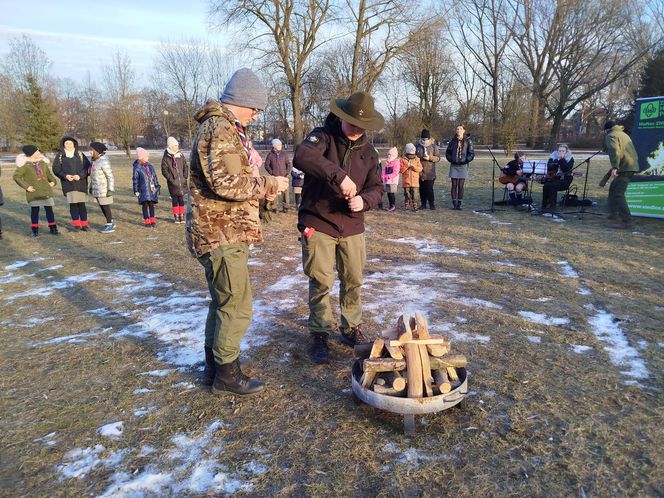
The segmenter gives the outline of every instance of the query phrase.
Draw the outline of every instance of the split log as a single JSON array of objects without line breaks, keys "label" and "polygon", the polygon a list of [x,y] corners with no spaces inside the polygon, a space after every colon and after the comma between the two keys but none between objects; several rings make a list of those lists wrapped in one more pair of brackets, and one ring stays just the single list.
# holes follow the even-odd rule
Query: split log
[{"label": "split log", "polygon": [[429,335],[428,326],[425,317],[419,312],[415,312],[415,318],[417,329],[417,333],[418,339],[428,339]]},{"label": "split log", "polygon": [[413,344],[436,345],[440,345],[444,346],[449,347],[449,340],[442,338],[437,338],[435,337],[427,339],[421,339],[403,340],[400,336],[399,340],[394,340],[386,341],[386,344],[397,347],[402,346],[409,343]]},{"label": "split log", "polygon": [[455,355],[446,355],[440,358],[436,357],[431,357],[429,358],[432,370],[442,369],[447,367],[462,368],[467,368],[467,359],[464,355],[459,354]]},{"label": "split log", "polygon": [[420,355],[421,363],[422,374],[424,386],[424,391],[428,397],[433,397],[433,391],[432,387],[433,379],[431,375],[431,368],[428,354],[427,345],[418,345]]},{"label": "split log", "polygon": [[365,371],[362,376],[361,379],[361,384],[363,388],[367,388],[371,385],[378,374],[378,372],[375,372]]},{"label": "split log", "polygon": [[452,382],[456,382],[459,381],[459,377],[455,368],[453,367],[447,367],[446,370],[449,378]]},{"label": "split log", "polygon": [[398,391],[393,388],[374,384],[373,389],[377,394],[390,395],[390,396],[403,397],[407,394],[405,390]]},{"label": "split log", "polygon": [[443,394],[449,393],[452,389],[452,386],[447,375],[446,369],[439,369],[432,372],[435,384],[440,393]]},{"label": "split log", "polygon": [[376,340],[375,340],[372,346],[370,353],[369,358],[381,358],[384,347],[384,340],[382,339],[378,339]]},{"label": "split log", "polygon": [[408,367],[407,374],[407,390],[409,398],[423,398],[423,380],[422,363],[419,346],[413,343],[406,343],[404,347],[405,354]]},{"label": "split log", "polygon": [[427,347],[430,356],[439,357],[443,356],[451,351],[448,346],[440,344],[428,344]]},{"label": "split log", "polygon": [[404,358],[403,351],[400,347],[390,346],[388,341],[385,344],[385,348],[386,348],[390,356],[395,359],[400,360]]},{"label": "split log", "polygon": [[390,358],[381,358],[377,359],[365,359],[363,362],[363,372],[374,372],[378,373],[382,372],[401,371],[406,369],[406,360],[397,360]]}]

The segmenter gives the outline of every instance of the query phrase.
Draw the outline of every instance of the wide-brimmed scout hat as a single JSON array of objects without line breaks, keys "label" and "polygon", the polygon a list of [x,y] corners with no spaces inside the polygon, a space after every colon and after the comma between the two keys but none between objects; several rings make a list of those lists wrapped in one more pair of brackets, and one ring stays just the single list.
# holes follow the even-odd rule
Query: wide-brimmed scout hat
[{"label": "wide-brimmed scout hat", "polygon": [[367,92],[357,92],[345,99],[336,99],[330,102],[329,110],[339,118],[365,130],[378,131],[384,127],[384,118],[374,107],[374,100]]}]

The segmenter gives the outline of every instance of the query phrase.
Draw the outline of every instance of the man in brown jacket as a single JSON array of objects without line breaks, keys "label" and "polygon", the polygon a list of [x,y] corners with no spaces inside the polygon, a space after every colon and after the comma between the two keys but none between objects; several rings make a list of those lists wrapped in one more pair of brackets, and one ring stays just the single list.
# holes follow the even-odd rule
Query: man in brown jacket
[{"label": "man in brown jacket", "polygon": [[289,185],[286,177],[272,176],[253,177],[248,157],[246,126],[255,121],[268,102],[266,88],[251,70],[244,68],[234,73],[225,88],[219,102],[211,100],[194,117],[200,124],[193,143],[190,162],[189,203],[187,215],[187,240],[190,251],[204,267],[211,298],[205,329],[205,369],[203,375],[203,384],[212,385],[212,392],[218,394],[227,391],[241,395],[253,394],[264,389],[264,383],[243,374],[239,365],[240,341],[246,332],[252,317],[252,300],[248,269],[249,244],[262,242],[261,225],[258,214],[258,199],[272,200]]},{"label": "man in brown jacket", "polygon": [[362,314],[360,293],[366,256],[364,236],[364,212],[377,206],[382,197],[383,189],[380,178],[378,154],[365,135],[365,130],[381,130],[385,119],[375,110],[372,97],[364,92],[358,92],[345,99],[333,100],[330,104],[330,112],[323,127],[314,129],[296,149],[293,165],[305,174],[297,227],[302,233],[303,270],[309,279],[309,311],[308,328],[313,340],[310,355],[315,363],[329,363],[327,338],[334,329],[329,294],[333,287],[335,264],[340,281],[341,341],[350,345],[369,341],[360,329]]}]

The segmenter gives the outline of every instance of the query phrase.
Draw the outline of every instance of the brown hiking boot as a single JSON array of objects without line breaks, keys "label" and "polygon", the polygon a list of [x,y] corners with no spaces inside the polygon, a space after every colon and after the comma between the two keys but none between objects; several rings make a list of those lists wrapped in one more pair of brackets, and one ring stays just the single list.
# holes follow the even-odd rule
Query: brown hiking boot
[{"label": "brown hiking boot", "polygon": [[347,328],[340,328],[341,338],[341,342],[350,346],[354,346],[360,344],[368,343],[373,342],[362,332],[360,325],[355,327]]},{"label": "brown hiking boot", "polygon": [[248,395],[255,394],[261,391],[265,388],[265,384],[260,380],[251,378],[245,375],[241,370],[239,360],[237,359],[231,363],[225,364],[215,364],[216,373],[212,389],[212,394],[223,394],[228,392],[239,395]]}]

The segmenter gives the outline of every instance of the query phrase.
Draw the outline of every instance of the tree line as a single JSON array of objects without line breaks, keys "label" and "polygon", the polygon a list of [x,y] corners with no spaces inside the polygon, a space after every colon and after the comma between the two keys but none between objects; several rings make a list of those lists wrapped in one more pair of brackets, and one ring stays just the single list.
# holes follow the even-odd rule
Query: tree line
[{"label": "tree line", "polygon": [[664,35],[664,3],[647,0],[468,0],[461,4],[447,0],[421,3],[391,0],[212,0],[209,5],[210,29],[229,30],[235,42],[218,48],[201,39],[164,40],[157,49],[148,84],[141,84],[128,55],[119,52],[96,74],[73,74],[71,78],[54,79],[50,75],[51,63],[42,50],[26,35],[13,39],[0,67],[0,145],[11,150],[28,138],[50,150],[64,131],[86,140],[108,138],[127,151],[139,138],[149,145],[162,146],[167,135],[175,135],[184,145],[191,143],[196,127],[193,114],[209,98],[217,98],[235,68],[252,65],[263,78],[270,91],[270,105],[252,132],[257,139],[281,138],[296,142],[326,118],[329,100],[361,89],[373,93],[386,119],[386,128],[372,139],[398,145],[414,139],[422,128],[429,128],[435,138],[450,137],[456,124],[464,123],[478,141],[511,150],[520,142],[530,147],[549,147],[561,140],[579,144],[595,143],[604,119],[629,116],[635,96],[646,96],[645,75],[661,70]]}]

